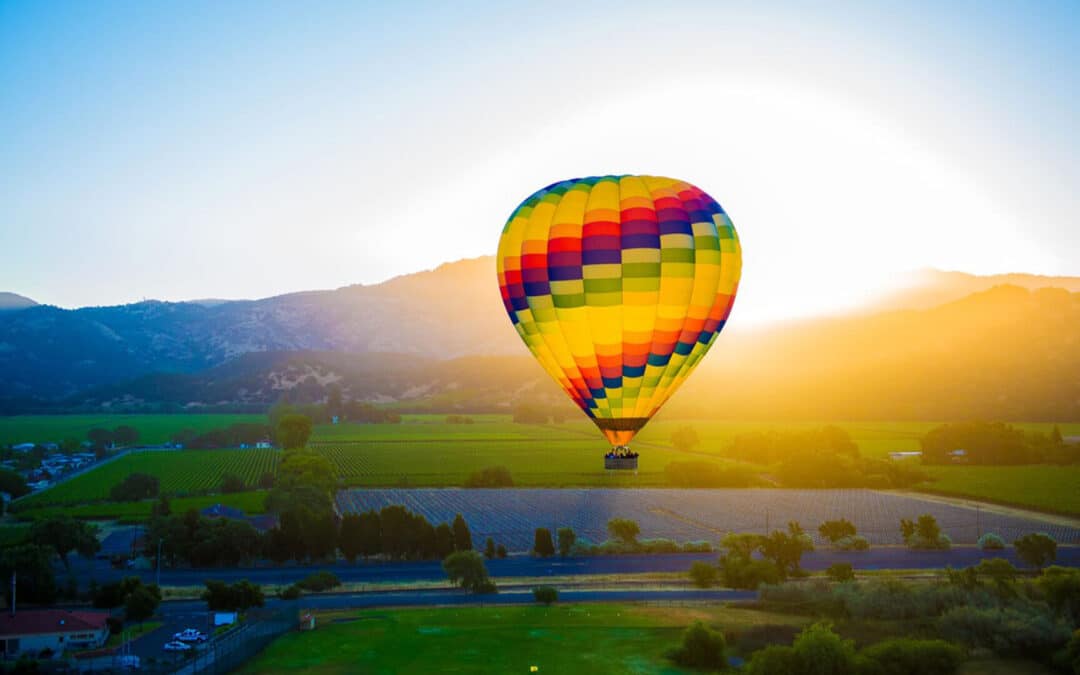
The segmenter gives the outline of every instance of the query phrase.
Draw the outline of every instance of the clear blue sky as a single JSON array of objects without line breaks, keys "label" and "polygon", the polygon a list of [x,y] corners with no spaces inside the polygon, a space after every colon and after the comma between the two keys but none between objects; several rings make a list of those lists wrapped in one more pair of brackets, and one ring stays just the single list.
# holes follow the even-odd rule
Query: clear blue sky
[{"label": "clear blue sky", "polygon": [[666,174],[689,180],[714,195],[732,215],[747,250],[742,310],[768,319],[843,306],[908,270],[928,266],[970,271],[1080,274],[1080,82],[1080,4],[977,3],[827,4],[810,12],[800,4],[722,3],[505,3],[431,4],[2,2],[0,11],[0,287],[60,306],[121,303],[144,298],[258,297],[296,290],[375,282],[453,259],[494,253],[503,219],[532,190],[563,177],[614,172]]}]

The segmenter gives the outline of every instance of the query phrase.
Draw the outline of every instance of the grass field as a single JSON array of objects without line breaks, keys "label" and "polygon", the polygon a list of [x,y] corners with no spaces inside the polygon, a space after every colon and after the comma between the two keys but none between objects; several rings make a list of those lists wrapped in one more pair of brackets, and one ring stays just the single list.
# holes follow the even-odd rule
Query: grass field
[{"label": "grass field", "polygon": [[[589,420],[572,418],[557,425],[514,424],[507,415],[472,415],[473,424],[447,424],[445,415],[405,415],[401,424],[364,424],[316,425],[311,446],[332,461],[346,487],[418,487],[460,486],[471,472],[497,464],[509,468],[516,485],[534,487],[665,487],[664,467],[673,460],[705,460],[724,465],[723,450],[736,435],[754,431],[818,428],[822,423],[785,423],[655,420],[639,435],[634,446],[642,452],[638,474],[603,471],[601,457],[607,446]],[[276,466],[276,452],[267,450],[142,453],[121,459],[25,501],[21,508],[83,504],[107,499],[109,489],[131,471],[142,471],[160,477],[164,493],[177,495],[206,493],[217,489],[225,472],[239,473],[250,485]],[[1080,467],[1029,466],[1025,467],[926,467],[936,480],[921,487],[938,493],[982,499],[1076,515],[1080,513],[1080,491],[1076,490]],[[80,434],[94,426],[134,425],[148,442],[163,441],[181,428],[207,429],[237,422],[266,420],[258,415],[105,415],[97,416],[35,416],[0,418],[0,442],[57,439]],[[868,457],[887,457],[889,452],[919,449],[919,438],[937,422],[840,422]],[[97,505],[77,507],[76,512],[87,517],[127,517],[148,510],[148,505]],[[669,442],[673,432],[686,425],[695,429],[702,441],[692,454],[675,451]],[[1024,429],[1050,432],[1052,424],[1019,424]],[[1065,435],[1080,435],[1080,424],[1062,424]],[[750,468],[768,476],[773,467],[750,464]]]},{"label": "grass field", "polygon": [[[21,508],[15,514],[18,519],[29,520],[61,515],[67,515],[82,519],[99,520],[118,520],[126,522],[141,522],[149,518],[155,499],[146,501],[117,503],[111,502],[98,502],[74,505],[42,505],[31,503]],[[173,498],[170,502],[172,513],[183,513],[190,509],[200,510],[218,503],[240,509],[249,515],[264,513],[265,491],[241,492],[243,493],[207,495]]]},{"label": "grass field", "polygon": [[68,438],[74,438],[80,441],[86,440],[88,430],[97,427],[112,429],[122,424],[136,428],[140,435],[139,443],[152,445],[165,443],[180,430],[190,428],[203,432],[216,428],[223,428],[238,422],[266,423],[266,416],[259,414],[143,414],[121,415],[100,414],[96,415],[35,415],[0,417],[0,445],[30,442],[38,443],[53,442],[58,443]]},{"label": "grass field", "polygon": [[539,673],[685,673],[664,658],[664,652],[678,643],[683,629],[697,617],[731,628],[765,624],[802,625],[807,619],[757,611],[719,607],[695,609],[614,604],[480,607],[352,612],[326,616],[327,621],[312,632],[286,634],[239,672],[250,673],[308,672],[315,673],[528,673],[536,665]]},{"label": "grass field", "polygon": [[107,499],[111,488],[133,472],[140,472],[159,477],[162,494],[183,495],[217,490],[225,473],[234,473],[240,476],[250,485],[254,486],[263,472],[275,472],[280,452],[269,449],[235,450],[143,451],[123,456],[46,491],[27,497],[19,502],[20,510],[31,506],[77,504]]}]

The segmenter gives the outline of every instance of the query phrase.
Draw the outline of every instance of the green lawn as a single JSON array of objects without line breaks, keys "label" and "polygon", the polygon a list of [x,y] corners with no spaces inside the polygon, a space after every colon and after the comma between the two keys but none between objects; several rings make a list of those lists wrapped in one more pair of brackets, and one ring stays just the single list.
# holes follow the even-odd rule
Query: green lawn
[{"label": "green lawn", "polygon": [[201,432],[216,428],[223,428],[238,422],[266,423],[267,417],[260,414],[133,414],[127,415],[98,414],[94,415],[35,415],[0,417],[0,445],[30,442],[60,442],[67,438],[74,438],[83,441],[90,429],[97,427],[112,429],[121,425],[133,426],[140,432],[140,443],[153,445],[167,442],[176,433],[185,428],[191,428]]},{"label": "green lawn", "polygon": [[587,604],[583,605],[470,607],[434,609],[370,610],[332,615],[313,632],[291,633],[281,637],[239,672],[244,673],[308,672],[313,673],[528,673],[533,665],[542,673],[685,673],[664,658],[664,652],[678,643],[683,629],[698,617],[727,629],[767,623],[804,624],[809,619],[719,606],[698,608],[641,606],[620,604]]},{"label": "green lawn", "polygon": [[[53,505],[39,506],[31,505],[20,510],[15,514],[19,519],[30,520],[62,515],[67,515],[83,519],[98,520],[145,521],[150,515],[152,506],[156,500],[119,503],[106,502],[72,505]],[[183,513],[192,508],[199,510],[218,503],[240,509],[249,515],[264,513],[265,490],[239,493],[173,498],[170,502],[172,513]]]}]

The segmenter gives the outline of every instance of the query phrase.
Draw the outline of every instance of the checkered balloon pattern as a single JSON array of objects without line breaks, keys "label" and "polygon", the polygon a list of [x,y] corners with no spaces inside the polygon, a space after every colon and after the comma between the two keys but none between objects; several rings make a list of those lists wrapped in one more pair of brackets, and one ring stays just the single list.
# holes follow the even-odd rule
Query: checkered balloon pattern
[{"label": "checkered balloon pattern", "polygon": [[664,177],[623,175],[581,178],[555,183],[532,194],[511,215],[502,231],[497,258],[498,279],[506,311],[523,341],[545,369],[597,425],[613,445],[625,445],[682,384],[714,342],[731,312],[741,273],[741,248],[729,217],[712,197],[689,183]]}]

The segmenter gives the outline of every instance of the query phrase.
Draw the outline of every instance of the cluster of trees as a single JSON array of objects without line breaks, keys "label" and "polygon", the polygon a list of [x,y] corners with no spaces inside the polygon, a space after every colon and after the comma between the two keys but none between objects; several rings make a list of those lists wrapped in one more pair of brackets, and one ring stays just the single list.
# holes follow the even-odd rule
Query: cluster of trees
[{"label": "cluster of trees", "polygon": [[986,465],[1012,465],[1038,463],[1074,463],[1080,461],[1080,446],[1072,446],[1065,444],[1059,428],[1055,426],[1050,434],[1039,432],[1028,432],[1003,423],[966,422],[941,425],[927,432],[921,440],[922,462],[928,464],[945,464],[960,460],[952,455],[953,451],[964,450],[962,460],[966,463]]},{"label": "cluster of trees", "polygon": [[117,582],[113,582],[100,586],[92,586],[91,595],[93,606],[100,609],[109,609],[124,608],[126,621],[143,622],[150,618],[159,606],[162,599],[161,589],[155,584],[144,584],[139,577],[131,576]]},{"label": "cluster of trees", "polygon": [[927,480],[927,476],[916,468],[902,463],[862,457],[856,444],[845,430],[834,426],[826,426],[819,429],[792,431],[753,432],[737,435],[725,452],[728,457],[754,463],[777,465],[776,475],[785,487],[806,488],[905,488]]},{"label": "cluster of trees", "polygon": [[473,550],[472,536],[468,526],[461,514],[457,514],[451,523],[444,523],[434,526],[422,515],[413,513],[401,505],[389,505],[378,512],[372,511],[359,514],[348,514],[342,519],[340,540],[342,553],[350,561],[363,557],[380,555],[393,559],[442,559],[455,552]]},{"label": "cluster of trees", "polygon": [[508,468],[503,466],[488,467],[472,473],[467,477],[464,483],[464,487],[469,488],[490,488],[513,487],[514,483],[510,472]]},{"label": "cluster of trees", "polygon": [[157,509],[158,514],[149,519],[146,540],[146,555],[155,558],[160,544],[163,562],[173,567],[180,563],[196,567],[235,566],[261,558],[267,553],[265,538],[247,521],[224,518],[205,518],[194,508],[182,514],[163,514]]},{"label": "cluster of trees", "polygon": [[864,537],[858,535],[854,524],[843,518],[823,522],[818,529],[820,536],[829,542],[832,548],[840,550],[868,550],[870,546],[869,541]]},{"label": "cluster of trees", "polygon": [[206,589],[201,596],[207,603],[209,611],[229,611],[244,612],[251,608],[264,606],[265,600],[262,588],[245,579],[232,584],[217,580],[209,580],[205,582]]},{"label": "cluster of trees", "polygon": [[113,486],[110,491],[110,500],[118,502],[132,502],[157,497],[160,491],[160,480],[155,476],[137,472],[130,474],[119,483]]},{"label": "cluster of trees", "polygon": [[616,518],[609,521],[607,525],[609,539],[597,545],[593,545],[583,539],[579,539],[571,527],[558,528],[556,535],[557,541],[552,539],[552,532],[547,528],[536,528],[534,536],[533,554],[542,557],[547,557],[555,554],[556,548],[562,557],[570,556],[637,554],[651,554],[685,552],[711,552],[714,548],[707,542],[690,542],[680,545],[670,539],[638,539],[640,529],[637,522],[629,519]]},{"label": "cluster of trees", "polygon": [[304,415],[317,424],[329,424],[335,416],[341,421],[347,421],[357,423],[400,423],[401,419],[399,413],[376,406],[370,403],[346,399],[342,394],[340,389],[334,385],[330,387],[326,403],[298,404],[282,401],[271,407],[268,413],[269,424],[272,430],[277,430],[279,420],[286,415]]},{"label": "cluster of trees", "polygon": [[[286,449],[279,465],[277,477],[265,500],[265,510],[278,516],[278,526],[267,533],[266,549],[268,557],[276,561],[292,559],[299,561],[324,559],[334,554],[338,546],[338,526],[333,509],[333,495],[339,483],[332,464],[324,456],[302,449]],[[300,415],[285,415],[279,422],[279,443],[283,439],[293,445],[301,442],[305,425],[310,433],[310,420]]]},{"label": "cluster of trees", "polygon": [[[859,622],[872,621],[895,622],[924,626],[926,631],[964,648],[988,650],[998,655],[1041,660],[1065,673],[1080,664],[1080,640],[1073,636],[1080,625],[1080,570],[1056,567],[1047,568],[1037,577],[1025,579],[1009,561],[1000,558],[982,560],[978,565],[960,570],[950,570],[934,582],[906,582],[896,578],[878,578],[865,582],[804,582],[763,587],[759,600],[761,608],[808,614],[821,618]],[[897,672],[946,673],[953,669],[936,669],[928,655],[917,657],[912,652],[921,651],[894,644],[887,647],[878,644],[869,655],[865,649],[856,656],[847,648],[829,650],[844,655],[837,665],[823,671],[805,671],[786,649],[770,647],[764,651],[774,653],[753,656],[748,673],[801,672],[859,673]],[[857,656],[888,658],[903,669],[859,669]]]},{"label": "cluster of trees", "polygon": [[111,430],[97,427],[88,430],[87,439],[95,450],[102,450],[135,445],[138,441],[140,436],[138,430],[130,426],[122,425]]},{"label": "cluster of trees", "polygon": [[813,542],[798,522],[790,521],[786,530],[775,530],[769,535],[728,533],[720,543],[724,552],[719,559],[719,567],[703,562],[694,563],[690,570],[690,577],[693,583],[701,588],[710,587],[721,581],[732,588],[755,589],[764,584],[773,584],[792,576],[802,575],[800,564],[804,553],[814,550]]},{"label": "cluster of trees", "polygon": [[911,548],[923,550],[948,550],[951,546],[951,539],[942,532],[934,516],[930,514],[923,514],[914,521],[907,519],[901,519],[900,524],[901,533],[905,544]]},{"label": "cluster of trees", "polygon": [[232,448],[244,445],[253,445],[270,437],[271,431],[269,424],[251,423],[236,423],[224,428],[214,429],[201,433],[194,429],[188,428],[183,429],[172,436],[171,441],[175,444],[179,444],[188,449],[201,449]]},{"label": "cluster of trees", "polygon": [[0,469],[0,492],[6,492],[14,499],[30,493],[30,489],[25,480],[19,473],[6,469]]}]

